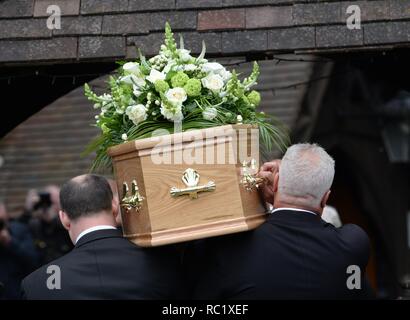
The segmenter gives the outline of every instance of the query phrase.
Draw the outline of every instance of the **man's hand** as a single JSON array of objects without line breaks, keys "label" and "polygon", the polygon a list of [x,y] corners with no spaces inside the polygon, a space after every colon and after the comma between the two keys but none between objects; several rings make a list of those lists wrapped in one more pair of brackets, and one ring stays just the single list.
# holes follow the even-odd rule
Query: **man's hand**
[{"label": "man's hand", "polygon": [[274,201],[274,178],[275,174],[279,171],[279,168],[281,160],[279,159],[275,159],[275,160],[268,162],[264,163],[261,167],[259,172],[258,175],[259,176],[265,179],[266,182],[262,185],[261,189],[263,197],[264,197],[265,201],[273,205]]},{"label": "man's hand", "polygon": [[11,236],[7,228],[5,228],[0,231],[0,245],[4,247],[8,247],[11,241]]}]

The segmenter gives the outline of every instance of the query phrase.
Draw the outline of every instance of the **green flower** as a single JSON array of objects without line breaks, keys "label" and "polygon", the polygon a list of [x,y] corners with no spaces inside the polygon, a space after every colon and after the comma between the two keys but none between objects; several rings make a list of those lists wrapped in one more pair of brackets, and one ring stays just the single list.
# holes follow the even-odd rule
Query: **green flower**
[{"label": "green flower", "polygon": [[172,88],[173,87],[182,87],[186,84],[189,79],[188,75],[187,75],[183,72],[177,72],[171,79]]},{"label": "green flower", "polygon": [[156,91],[160,93],[163,92],[167,91],[169,88],[169,87],[168,83],[164,80],[156,80],[154,84],[155,88]]},{"label": "green flower", "polygon": [[252,90],[248,95],[247,97],[250,103],[254,105],[255,107],[259,105],[261,100],[261,98],[260,93],[254,90]]},{"label": "green flower", "polygon": [[193,97],[199,96],[201,93],[202,86],[201,85],[201,81],[198,79],[189,79],[185,85],[184,88],[188,96]]}]

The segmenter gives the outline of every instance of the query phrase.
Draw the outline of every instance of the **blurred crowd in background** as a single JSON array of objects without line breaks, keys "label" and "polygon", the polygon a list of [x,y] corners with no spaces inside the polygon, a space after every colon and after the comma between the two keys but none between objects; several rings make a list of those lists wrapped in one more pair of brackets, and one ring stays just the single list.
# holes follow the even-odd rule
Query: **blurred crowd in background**
[{"label": "blurred crowd in background", "polygon": [[59,201],[59,187],[55,185],[50,185],[38,190],[33,189],[28,191],[24,206],[24,211],[20,214],[18,218],[12,218],[8,215],[6,202],[0,201],[0,299],[20,299],[20,283],[23,278],[40,266],[45,264],[61,256],[70,251],[73,246],[59,219],[60,202]]}]

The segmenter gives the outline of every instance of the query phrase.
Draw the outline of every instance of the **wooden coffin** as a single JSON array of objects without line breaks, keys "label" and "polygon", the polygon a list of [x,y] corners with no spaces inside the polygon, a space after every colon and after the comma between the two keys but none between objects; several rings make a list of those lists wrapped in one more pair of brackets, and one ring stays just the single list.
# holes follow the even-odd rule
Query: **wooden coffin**
[{"label": "wooden coffin", "polygon": [[[265,210],[257,190],[247,191],[241,184],[242,164],[239,158],[239,148],[245,149],[248,154],[253,142],[259,149],[258,138],[255,129],[248,125],[229,125],[218,127],[191,131],[131,141],[111,148],[107,151],[113,160],[114,172],[122,205],[121,210],[124,236],[138,245],[145,247],[157,246],[244,231],[255,228],[265,221]],[[126,204],[136,193],[132,189],[133,180],[136,182],[139,199],[137,208]],[[195,181],[195,171],[200,175],[199,181]],[[185,171],[185,183],[181,180]],[[124,182],[128,187],[128,192],[124,188]],[[212,190],[198,190],[201,188],[207,188]]]}]

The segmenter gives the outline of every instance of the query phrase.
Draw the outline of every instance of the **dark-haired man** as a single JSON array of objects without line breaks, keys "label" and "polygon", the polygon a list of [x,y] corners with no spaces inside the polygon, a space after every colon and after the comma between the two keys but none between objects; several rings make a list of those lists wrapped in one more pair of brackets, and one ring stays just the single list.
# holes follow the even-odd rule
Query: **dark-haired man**
[{"label": "dark-haired man", "polygon": [[64,256],[37,270],[23,280],[22,285],[23,294],[28,299],[167,299],[179,297],[181,284],[179,258],[177,252],[171,247],[167,247],[143,249],[136,246],[122,237],[120,232],[115,228],[115,216],[119,213],[109,185],[106,179],[97,175],[83,175],[74,178],[64,184],[61,189],[60,194],[61,210],[59,214],[62,223],[67,230],[75,246],[73,250]]}]

